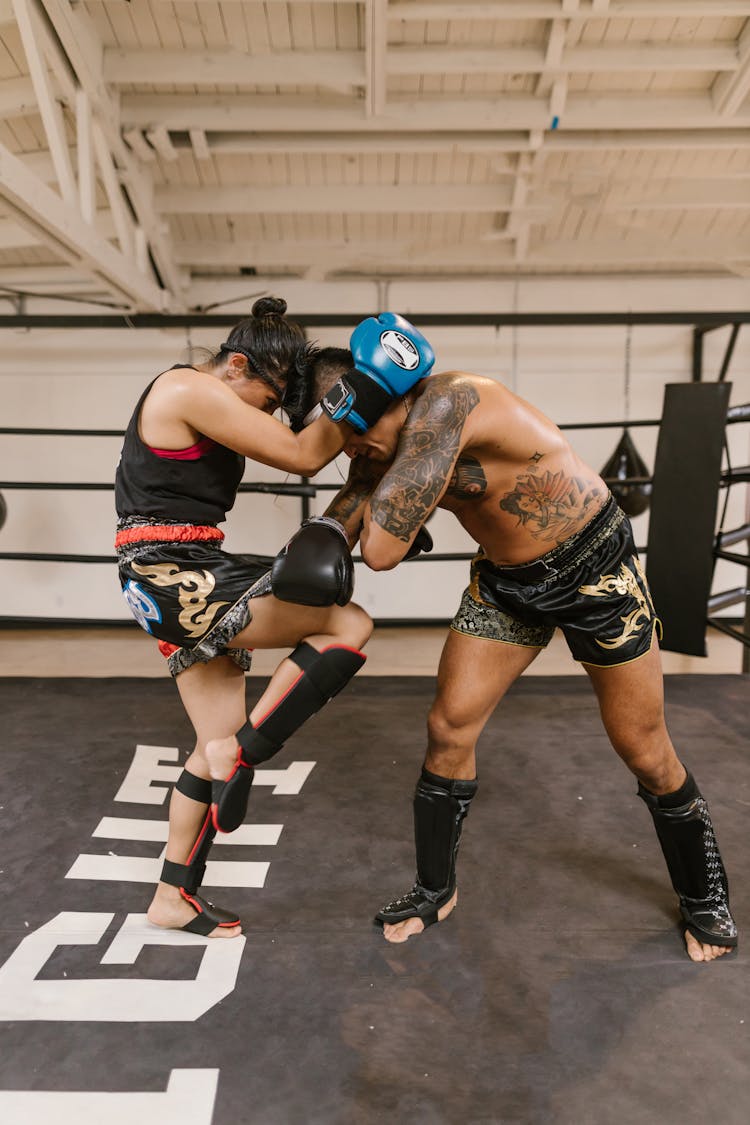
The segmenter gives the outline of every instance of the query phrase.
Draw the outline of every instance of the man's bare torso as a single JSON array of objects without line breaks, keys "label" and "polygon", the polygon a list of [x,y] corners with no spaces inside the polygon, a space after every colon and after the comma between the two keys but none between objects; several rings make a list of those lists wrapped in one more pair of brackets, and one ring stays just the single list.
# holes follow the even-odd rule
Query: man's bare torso
[{"label": "man's bare torso", "polygon": [[[462,401],[465,418],[459,442],[459,453],[446,490],[437,506],[451,511],[493,562],[508,564],[520,563],[538,557],[580,530],[604,505],[609,491],[600,477],[576,455],[559,429],[538,410],[493,380],[460,372],[447,372],[431,377],[430,393],[447,392],[444,399]],[[410,430],[410,418],[404,428],[404,435]],[[420,425],[417,410],[414,425]]]}]

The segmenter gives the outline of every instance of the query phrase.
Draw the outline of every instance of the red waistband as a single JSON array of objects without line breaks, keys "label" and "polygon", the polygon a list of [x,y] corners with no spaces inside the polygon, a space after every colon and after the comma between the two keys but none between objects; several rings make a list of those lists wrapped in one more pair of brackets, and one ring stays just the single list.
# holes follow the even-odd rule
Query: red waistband
[{"label": "red waistband", "polygon": [[178,542],[223,541],[224,533],[214,526],[180,525],[145,525],[117,531],[115,541],[115,548],[139,542]]}]

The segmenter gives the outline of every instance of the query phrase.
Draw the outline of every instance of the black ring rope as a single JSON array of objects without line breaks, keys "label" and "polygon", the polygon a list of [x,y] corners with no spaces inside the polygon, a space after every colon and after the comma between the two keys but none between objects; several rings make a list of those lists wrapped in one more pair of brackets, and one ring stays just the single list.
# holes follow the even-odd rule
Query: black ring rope
[{"label": "black ring rope", "polygon": [[[296,484],[261,482],[242,482],[237,492],[245,493],[298,496],[304,498],[314,498],[319,491],[339,491],[341,483]],[[0,490],[65,491],[114,491],[114,482],[86,482],[0,481]],[[70,562],[113,565],[117,562],[116,556],[27,552],[0,552],[0,561]],[[59,428],[0,427],[0,434],[31,436],[76,436],[123,437],[125,431]],[[568,423],[561,424],[559,429],[596,429],[660,425],[660,419],[655,420]],[[475,553],[433,553],[418,555],[413,561],[471,561]],[[750,466],[732,469],[731,467],[721,475],[721,483],[724,488],[739,481],[750,481]],[[635,476],[624,478],[604,478],[605,484],[636,485],[653,483],[652,476]],[[750,403],[730,409],[727,422],[750,421]],[[354,562],[362,562],[362,557],[354,556]],[[641,553],[645,553],[645,548],[638,548]]]},{"label": "black ring rope", "polygon": [[[74,491],[113,491],[115,486],[113,482],[86,482],[0,481],[0,490]],[[253,493],[307,497],[313,497],[320,486],[309,484],[293,484],[262,482],[249,482],[240,484],[238,491],[242,493]],[[326,486],[338,489],[339,485]]]},{"label": "black ring rope", "polygon": [[[16,427],[0,427],[0,434],[12,436],[83,436],[106,437],[124,437],[125,430],[68,428]],[[570,429],[582,430],[589,429],[660,426],[660,419],[625,421],[565,423],[558,424],[560,430]],[[744,408],[732,408],[738,410]],[[750,407],[745,407],[747,411]]]}]

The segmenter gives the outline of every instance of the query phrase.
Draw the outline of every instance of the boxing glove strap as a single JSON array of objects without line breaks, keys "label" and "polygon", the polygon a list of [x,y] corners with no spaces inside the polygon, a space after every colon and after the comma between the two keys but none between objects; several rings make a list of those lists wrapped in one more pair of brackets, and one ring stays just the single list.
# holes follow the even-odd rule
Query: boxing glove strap
[{"label": "boxing glove strap", "polygon": [[377,421],[388,408],[395,397],[371,376],[354,368],[341,377],[330,389],[321,401],[322,408],[334,422],[347,421],[360,432],[364,432]]}]

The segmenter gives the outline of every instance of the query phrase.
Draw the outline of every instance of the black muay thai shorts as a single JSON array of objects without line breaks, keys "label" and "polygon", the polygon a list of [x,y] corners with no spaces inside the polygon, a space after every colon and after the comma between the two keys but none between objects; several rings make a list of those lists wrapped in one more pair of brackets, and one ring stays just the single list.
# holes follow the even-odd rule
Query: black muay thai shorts
[{"label": "black muay thai shorts", "polygon": [[244,670],[250,670],[251,651],[231,647],[232,641],[251,621],[250,600],[271,592],[270,570],[273,559],[267,556],[230,554],[220,549],[225,535],[215,526],[186,525],[141,517],[129,517],[119,522],[115,543],[120,581],[124,598],[139,625],[157,640],[173,677],[196,663],[204,663],[220,655],[228,655]]},{"label": "black muay thai shorts", "polygon": [[624,664],[650,651],[655,627],[661,629],[634,542],[630,522],[612,497],[582,530],[541,557],[520,566],[495,565],[480,552],[471,563],[471,578],[451,627],[459,633],[526,647],[546,647],[556,628],[561,628],[575,661],[600,666]]}]

